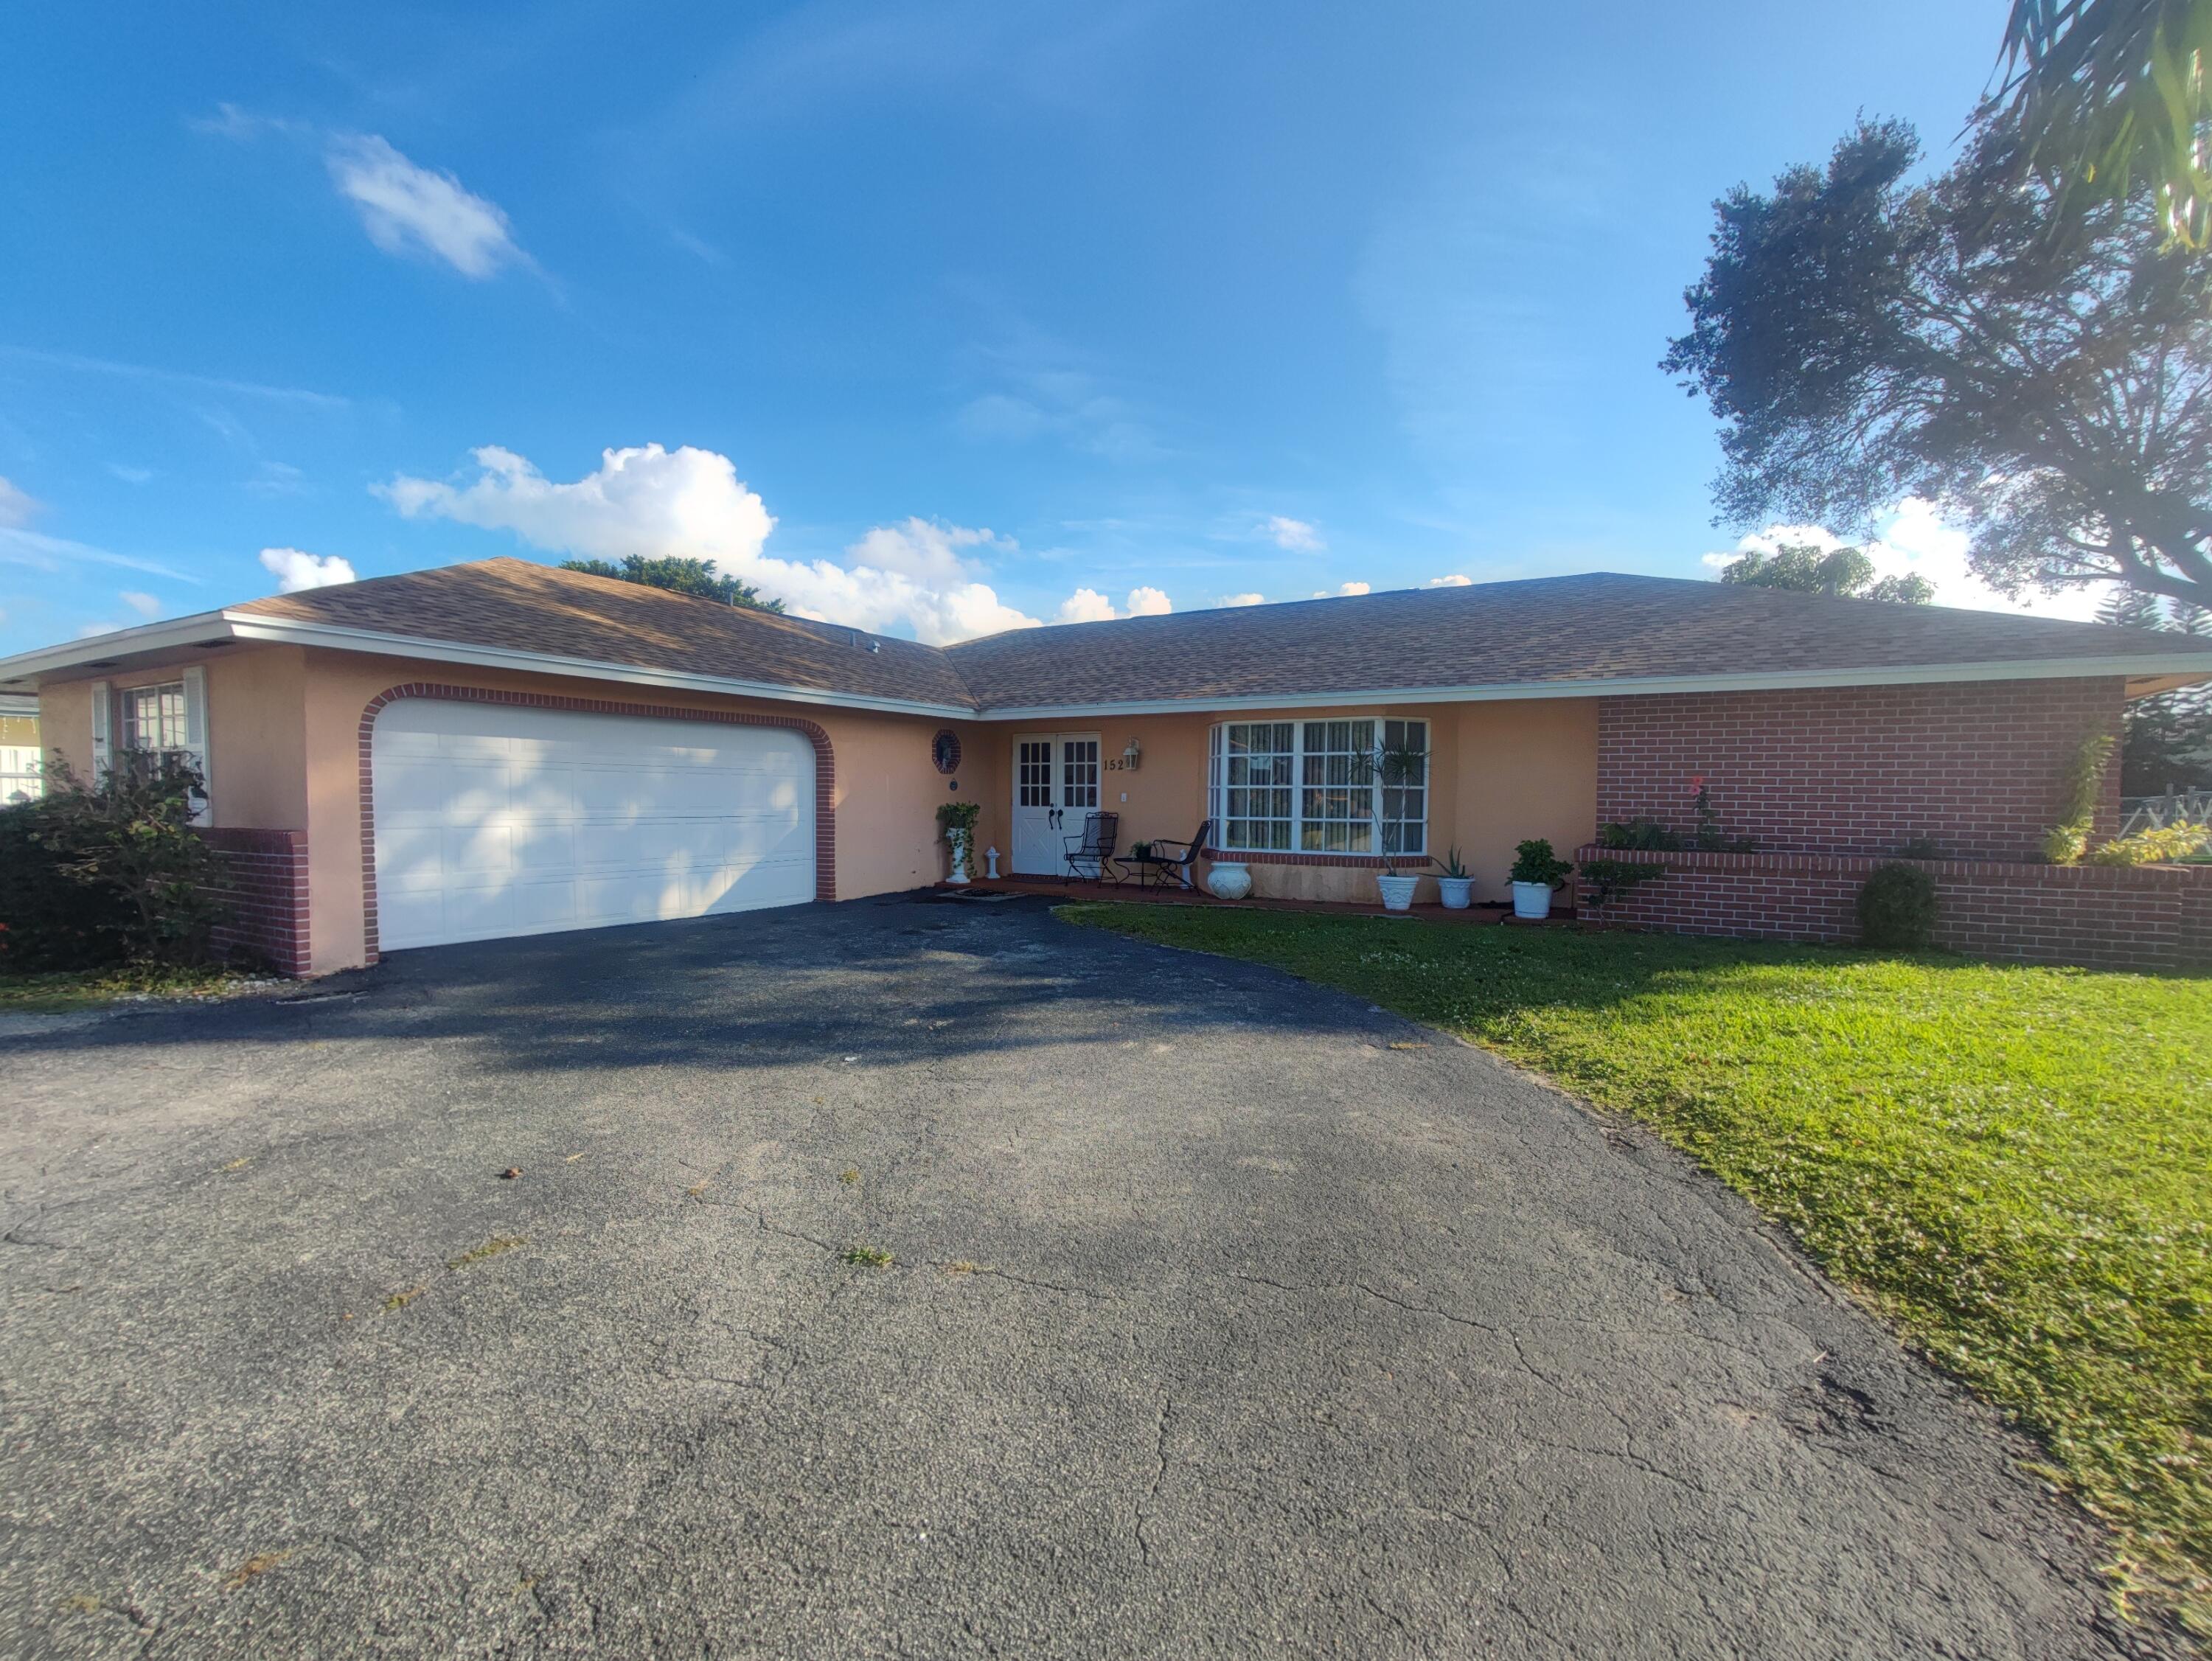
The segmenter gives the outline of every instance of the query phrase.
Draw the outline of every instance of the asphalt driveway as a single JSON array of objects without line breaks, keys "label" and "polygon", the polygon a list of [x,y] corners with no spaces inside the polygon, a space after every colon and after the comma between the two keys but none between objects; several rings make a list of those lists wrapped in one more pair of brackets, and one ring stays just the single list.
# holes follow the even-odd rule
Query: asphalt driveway
[{"label": "asphalt driveway", "polygon": [[416,954],[296,995],[1,1041],[0,1642],[9,1654],[1044,1656],[2087,1657],[2130,1652],[2101,1608],[2095,1537],[2014,1464],[2019,1448],[1763,1233],[1743,1205],[1672,1155],[1474,1050],[1273,972],[1061,926],[1038,905],[904,899]]}]

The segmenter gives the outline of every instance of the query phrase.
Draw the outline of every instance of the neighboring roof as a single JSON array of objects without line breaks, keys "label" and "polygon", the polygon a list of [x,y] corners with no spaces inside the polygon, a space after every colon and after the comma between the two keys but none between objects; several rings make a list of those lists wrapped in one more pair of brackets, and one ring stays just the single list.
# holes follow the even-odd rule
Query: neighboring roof
[{"label": "neighboring roof", "polygon": [[0,662],[0,683],[166,653],[170,661],[230,641],[276,641],[917,713],[1044,718],[1074,712],[1464,699],[2090,675],[2126,676],[2136,692],[2212,676],[2212,639],[1972,611],[1837,599],[1709,582],[1607,573],[1385,593],[1012,631],[943,649],[504,557],[304,591],[122,631]]},{"label": "neighboring roof", "polygon": [[676,594],[653,586],[562,570],[519,558],[502,557],[273,597],[229,609],[225,613],[645,668],[811,691],[965,709],[972,700],[942,652],[911,641]]},{"label": "neighboring roof", "polygon": [[2212,640],[1978,611],[1833,598],[1715,582],[1595,573],[1131,618],[1095,624],[1013,631],[953,646],[947,652],[981,706],[996,710],[1159,702],[1224,703],[1360,693],[1723,680],[1733,677],[1831,681],[1878,671],[2098,664],[2102,673],[2212,672]]}]

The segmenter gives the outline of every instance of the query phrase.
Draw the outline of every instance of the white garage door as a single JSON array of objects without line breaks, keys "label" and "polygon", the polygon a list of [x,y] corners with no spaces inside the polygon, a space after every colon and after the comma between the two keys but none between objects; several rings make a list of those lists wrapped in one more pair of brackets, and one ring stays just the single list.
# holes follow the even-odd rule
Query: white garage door
[{"label": "white garage door", "polygon": [[815,897],[814,751],[804,736],[787,730],[409,699],[382,710],[373,730],[372,756],[380,945],[388,949],[688,917],[798,903]]}]

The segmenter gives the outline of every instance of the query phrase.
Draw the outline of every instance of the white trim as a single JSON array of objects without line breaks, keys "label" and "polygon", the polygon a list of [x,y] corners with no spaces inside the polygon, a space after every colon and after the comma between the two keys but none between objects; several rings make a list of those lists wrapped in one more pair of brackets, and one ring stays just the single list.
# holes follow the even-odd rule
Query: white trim
[{"label": "white trim", "polygon": [[207,669],[204,664],[193,664],[183,668],[180,676],[184,695],[185,727],[184,749],[200,774],[203,789],[192,823],[204,826],[211,824],[212,780],[208,729]]},{"label": "white trim", "polygon": [[62,646],[40,649],[0,660],[0,682],[11,681],[137,653],[172,649],[206,640],[230,638],[222,612],[208,612],[187,617],[103,633]]},{"label": "white trim", "polygon": [[109,772],[112,755],[112,730],[113,718],[112,692],[111,683],[104,679],[92,682],[89,691],[91,765],[94,784],[105,782]]}]

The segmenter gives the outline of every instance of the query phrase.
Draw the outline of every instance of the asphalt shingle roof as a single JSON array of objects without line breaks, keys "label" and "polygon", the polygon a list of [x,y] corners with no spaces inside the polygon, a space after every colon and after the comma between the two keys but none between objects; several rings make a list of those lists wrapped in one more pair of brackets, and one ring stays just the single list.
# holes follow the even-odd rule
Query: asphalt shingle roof
[{"label": "asphalt shingle roof", "polygon": [[688,597],[629,582],[565,571],[519,558],[501,557],[273,597],[229,610],[465,645],[480,645],[837,694],[959,706],[971,706],[973,697],[942,651],[915,642]]},{"label": "asphalt shingle roof", "polygon": [[689,597],[503,557],[264,599],[233,610],[454,643],[490,646],[842,694],[990,710],[1164,700],[1196,701],[1468,686],[1536,685],[1735,674],[1823,672],[2200,657],[2212,675],[2212,640],[1998,614],[1829,598],[1708,582],[1605,573],[1414,591],[1010,631],[945,649]]}]

